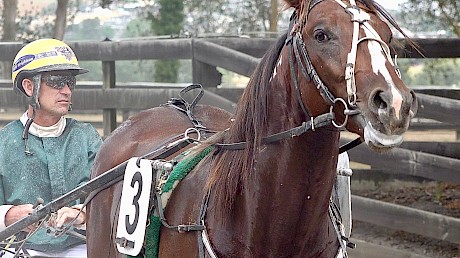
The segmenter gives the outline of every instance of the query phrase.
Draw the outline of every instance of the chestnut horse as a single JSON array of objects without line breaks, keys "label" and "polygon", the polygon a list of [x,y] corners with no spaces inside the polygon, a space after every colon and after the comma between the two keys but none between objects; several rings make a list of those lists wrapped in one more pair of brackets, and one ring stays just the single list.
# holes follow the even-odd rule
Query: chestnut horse
[{"label": "chestnut horse", "polygon": [[[194,116],[210,130],[221,131],[197,146],[202,149],[213,145],[211,152],[178,185],[170,197],[164,218],[171,225],[204,223],[204,232],[180,232],[165,227],[161,228],[158,255],[162,257],[197,257],[201,256],[220,257],[326,257],[347,256],[342,243],[336,233],[335,222],[331,222],[329,204],[336,173],[339,139],[341,127],[357,134],[371,149],[382,152],[400,144],[411,119],[416,113],[417,102],[414,93],[404,85],[388,47],[393,36],[389,24],[401,31],[387,12],[371,0],[285,0],[286,4],[294,9],[289,29],[264,56],[257,67],[238,104],[234,115],[210,106],[197,106]],[[96,159],[92,174],[96,176],[132,157],[142,156],[192,125],[186,115],[168,105],[141,112],[126,121],[106,139]],[[89,257],[123,257],[116,250],[115,234],[121,187],[119,183],[99,193],[90,203],[88,209],[87,240]],[[207,199],[207,207],[201,204]]]}]

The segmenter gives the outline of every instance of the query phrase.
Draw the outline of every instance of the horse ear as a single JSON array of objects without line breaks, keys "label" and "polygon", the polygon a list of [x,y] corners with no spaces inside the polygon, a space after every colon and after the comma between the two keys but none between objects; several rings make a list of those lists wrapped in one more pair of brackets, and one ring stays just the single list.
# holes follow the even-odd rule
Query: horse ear
[{"label": "horse ear", "polygon": [[292,7],[296,9],[298,9],[299,8],[301,4],[301,0],[285,0],[286,9],[290,8],[288,7]]}]

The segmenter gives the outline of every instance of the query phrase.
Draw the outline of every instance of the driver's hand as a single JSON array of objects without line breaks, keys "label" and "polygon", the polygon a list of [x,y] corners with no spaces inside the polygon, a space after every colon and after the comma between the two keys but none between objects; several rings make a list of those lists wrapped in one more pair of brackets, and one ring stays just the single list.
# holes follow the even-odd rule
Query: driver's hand
[{"label": "driver's hand", "polygon": [[79,214],[79,209],[72,208],[66,207],[64,207],[58,210],[56,215],[51,217],[51,218],[48,222],[48,226],[54,227],[57,228],[62,228],[64,224],[67,224],[71,222],[76,218],[74,225],[80,225],[84,224],[86,219],[86,215],[84,211]]},{"label": "driver's hand", "polygon": [[[32,204],[24,204],[22,205],[16,205],[11,207],[8,211],[5,216],[5,225],[8,226],[22,219],[32,213],[34,209]],[[30,232],[30,231],[35,229],[37,226],[37,224],[33,224],[22,230],[23,231]]]}]

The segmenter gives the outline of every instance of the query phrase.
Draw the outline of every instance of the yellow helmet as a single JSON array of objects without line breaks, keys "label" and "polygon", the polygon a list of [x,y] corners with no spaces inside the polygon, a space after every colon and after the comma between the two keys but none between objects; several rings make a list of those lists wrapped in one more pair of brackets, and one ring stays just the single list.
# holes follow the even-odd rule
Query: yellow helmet
[{"label": "yellow helmet", "polygon": [[41,39],[32,42],[24,46],[17,54],[14,60],[12,68],[12,74],[13,88],[17,91],[21,92],[27,96],[22,86],[22,80],[42,72],[67,70],[72,72],[75,75],[86,73],[89,70],[83,69],[79,66],[78,61],[72,49],[68,45],[61,41],[56,39]]}]

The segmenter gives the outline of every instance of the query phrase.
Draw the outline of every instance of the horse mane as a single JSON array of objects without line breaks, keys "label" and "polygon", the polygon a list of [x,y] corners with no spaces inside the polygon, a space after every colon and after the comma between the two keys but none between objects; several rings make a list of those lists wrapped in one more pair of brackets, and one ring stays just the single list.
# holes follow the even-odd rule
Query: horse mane
[{"label": "horse mane", "polygon": [[212,190],[218,210],[216,214],[223,215],[231,210],[237,194],[242,188],[245,182],[253,169],[254,163],[254,157],[259,148],[267,126],[268,104],[268,96],[271,77],[276,64],[287,37],[287,32],[278,39],[278,40],[265,54],[259,63],[250,79],[246,88],[239,101],[235,112],[234,119],[229,129],[219,133],[209,139],[200,149],[204,148],[215,143],[227,143],[246,142],[246,147],[242,150],[222,150],[216,149],[215,155],[209,155],[214,157],[213,164],[208,179],[206,189]]}]

